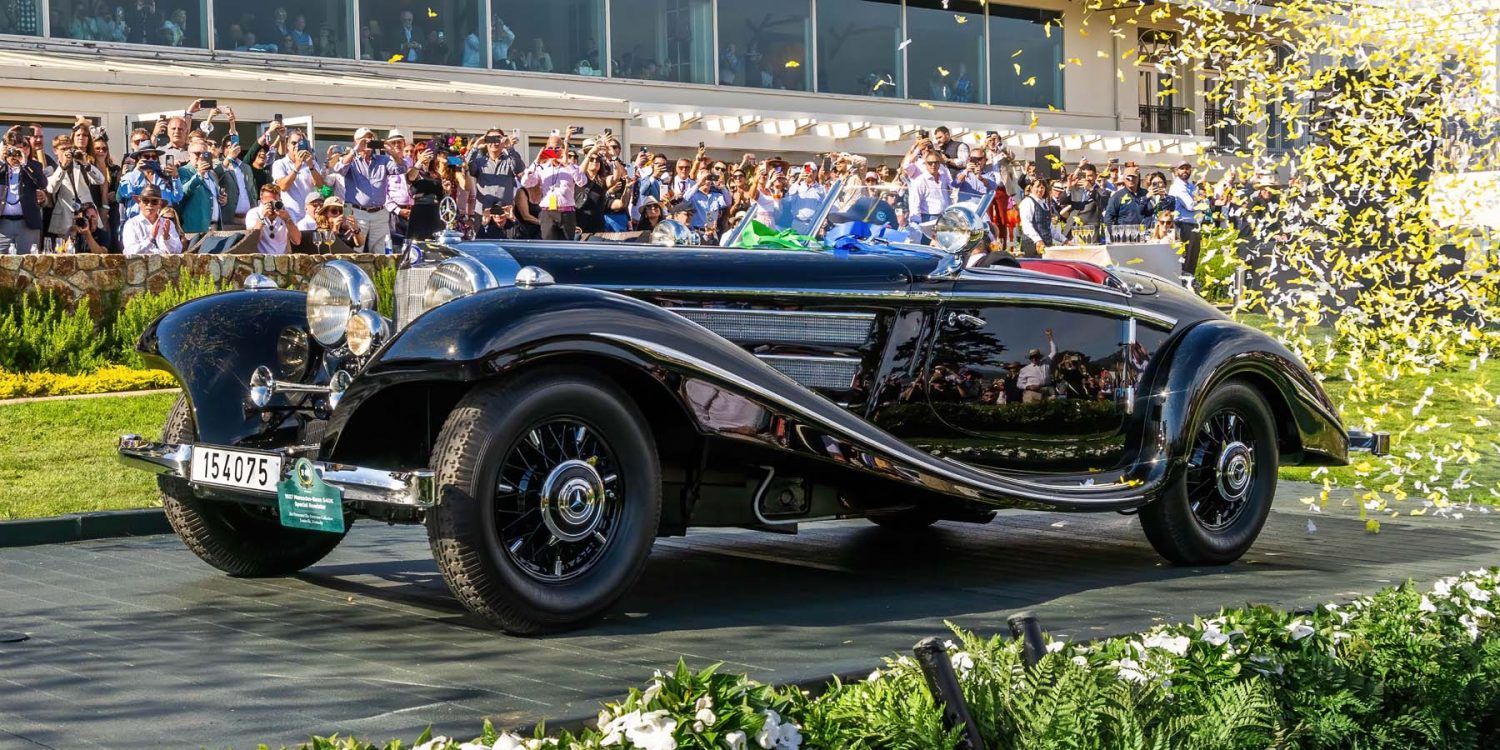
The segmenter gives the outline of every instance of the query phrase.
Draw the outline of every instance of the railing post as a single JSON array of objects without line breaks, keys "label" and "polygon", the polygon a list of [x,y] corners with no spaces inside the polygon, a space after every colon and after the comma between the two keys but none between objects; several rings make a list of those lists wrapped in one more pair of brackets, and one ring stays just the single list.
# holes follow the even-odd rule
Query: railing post
[{"label": "railing post", "polygon": [[913,650],[914,657],[922,671],[930,692],[943,714],[944,726],[949,729],[962,726],[963,735],[957,747],[961,750],[987,750],[963,695],[946,648],[939,638],[926,638],[916,644]]},{"label": "railing post", "polygon": [[1035,667],[1046,652],[1046,647],[1039,622],[1035,614],[1029,611],[1024,611],[1012,615],[1007,619],[1012,635],[1023,643],[1023,660],[1028,668]]}]

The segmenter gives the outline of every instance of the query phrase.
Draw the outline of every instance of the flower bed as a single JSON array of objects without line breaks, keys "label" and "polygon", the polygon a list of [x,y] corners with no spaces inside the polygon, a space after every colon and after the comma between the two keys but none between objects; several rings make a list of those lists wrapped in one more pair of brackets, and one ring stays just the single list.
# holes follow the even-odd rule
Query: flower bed
[{"label": "flower bed", "polygon": [[[1425,593],[1409,584],[1341,605],[1325,605],[1301,614],[1260,607],[1226,610],[1215,617],[1087,644],[1050,641],[1047,655],[1033,668],[1025,667],[1018,642],[998,638],[984,639],[957,631],[947,648],[977,725],[988,748],[1233,748],[1500,747],[1500,632],[1492,610],[1500,593],[1500,568],[1443,578]],[[600,749],[605,748],[759,750],[898,748],[940,750],[958,745],[958,731],[947,730],[914,660],[902,655],[855,684],[833,683],[822,696],[767,686],[713,669],[695,673],[681,665],[600,711],[596,724],[578,733],[548,734],[542,726],[529,738],[485,726],[481,736],[469,742],[422,736],[416,750]],[[310,748],[396,749],[399,741],[377,746],[349,738],[316,738]]]},{"label": "flower bed", "polygon": [[108,365],[88,374],[76,375],[45,372],[17,373],[0,370],[0,399],[40,396],[54,396],[107,393],[140,390],[171,388],[176,386],[176,381],[170,374],[160,371],[139,370],[117,365]]}]

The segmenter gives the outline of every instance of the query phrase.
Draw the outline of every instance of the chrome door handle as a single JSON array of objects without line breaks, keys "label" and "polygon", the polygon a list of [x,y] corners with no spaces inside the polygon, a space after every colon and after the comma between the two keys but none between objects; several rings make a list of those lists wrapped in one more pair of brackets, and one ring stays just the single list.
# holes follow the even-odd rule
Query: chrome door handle
[{"label": "chrome door handle", "polygon": [[984,319],[974,315],[952,312],[947,315],[945,322],[948,327],[955,328],[961,327],[974,329],[984,327],[988,322]]}]

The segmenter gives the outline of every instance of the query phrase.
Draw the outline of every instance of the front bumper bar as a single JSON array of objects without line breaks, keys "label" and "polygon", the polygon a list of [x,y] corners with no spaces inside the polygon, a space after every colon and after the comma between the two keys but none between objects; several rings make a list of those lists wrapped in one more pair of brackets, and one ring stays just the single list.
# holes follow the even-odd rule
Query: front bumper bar
[{"label": "front bumper bar", "polygon": [[[325,483],[340,488],[345,502],[358,502],[410,508],[429,508],[436,503],[434,472],[425,469],[397,471],[361,467],[345,464],[316,461],[312,464]],[[188,480],[194,447],[190,444],[177,444],[149,441],[138,435],[124,435],[119,439],[117,453],[120,460],[131,467]],[[283,461],[283,480],[290,471],[291,461]],[[250,494],[275,497],[273,493],[262,493],[246,490],[233,490]],[[201,485],[206,488],[223,489],[213,485]]]}]

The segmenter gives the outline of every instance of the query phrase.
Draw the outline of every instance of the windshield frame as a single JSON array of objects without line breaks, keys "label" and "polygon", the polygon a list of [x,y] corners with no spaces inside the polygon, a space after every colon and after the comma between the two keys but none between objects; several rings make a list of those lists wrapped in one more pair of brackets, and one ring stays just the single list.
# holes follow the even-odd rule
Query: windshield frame
[{"label": "windshield frame", "polygon": [[[824,197],[811,224],[813,231],[809,236],[811,243],[808,247],[820,246],[817,230],[821,228],[837,199],[848,182],[849,178],[845,177],[840,179],[828,186]],[[754,206],[746,210],[745,214],[734,228],[722,237],[719,243],[721,247],[736,247],[740,236],[749,226],[755,215]]]}]

